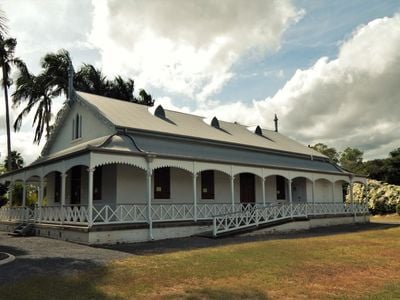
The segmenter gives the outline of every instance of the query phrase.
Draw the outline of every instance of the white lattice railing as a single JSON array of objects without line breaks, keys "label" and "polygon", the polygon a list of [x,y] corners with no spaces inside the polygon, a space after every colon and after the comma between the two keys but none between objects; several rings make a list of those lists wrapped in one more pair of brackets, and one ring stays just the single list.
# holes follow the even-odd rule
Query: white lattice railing
[{"label": "white lattice railing", "polygon": [[1,207],[0,210],[0,220],[7,221],[24,221],[33,220],[34,218],[34,209],[32,209],[28,207]]},{"label": "white lattice railing", "polygon": [[[252,226],[258,222],[262,221],[279,220],[285,217],[326,215],[349,214],[363,214],[368,213],[368,207],[363,204],[323,203],[314,203],[278,204],[268,204],[265,206],[258,204],[240,204],[216,203],[198,204],[195,209],[193,204],[184,203],[182,204],[152,204],[151,209],[151,218],[153,222],[162,222],[192,220],[211,220],[216,218],[225,218],[228,220],[221,220],[221,224],[217,225],[223,230],[237,226]],[[0,208],[0,220],[5,221],[31,221],[43,223],[65,224],[88,225],[89,213],[87,206],[79,205],[72,205],[70,206],[47,206],[31,208],[27,207],[4,207]],[[120,204],[116,205],[94,205],[92,215],[93,224],[149,223],[148,216],[149,211],[146,204]]]},{"label": "white lattice railing", "polygon": [[295,217],[306,217],[315,215],[360,214],[368,213],[368,208],[366,204],[354,204],[332,203],[297,203],[293,204],[283,204],[269,205],[262,207],[256,207],[242,211],[229,212],[225,214],[222,214],[213,218],[213,235],[216,236],[223,233],[235,231],[268,223],[285,219],[291,219]]},{"label": "white lattice railing", "polygon": [[148,221],[148,210],[146,204],[123,204],[111,206],[109,205],[99,206],[93,206],[93,214],[92,216],[94,225],[95,224],[123,223],[139,223]]},{"label": "white lattice railing", "polygon": [[35,208],[35,222],[45,223],[66,224],[74,224],[78,225],[87,224],[89,219],[87,206],[79,205],[71,205],[69,206],[62,206],[64,207],[56,206],[47,206],[39,207]]},{"label": "white lattice railing", "polygon": [[213,218],[213,232],[214,236],[223,233],[260,225],[261,224],[267,223],[284,219],[289,219],[293,217],[306,216],[306,204],[286,204],[282,205],[270,205],[247,210],[224,214]]},{"label": "white lattice railing", "polygon": [[[198,220],[211,220],[213,216],[230,212],[252,208],[255,206],[253,205],[241,204],[235,204],[233,207],[232,204],[222,203],[199,204],[195,207],[192,203],[172,204],[156,204],[151,204],[151,218],[153,222],[183,221],[195,219],[195,214]],[[123,223],[139,223],[148,222],[148,209],[146,204],[120,204],[118,205],[113,205],[95,206],[93,209],[93,223],[96,224]]]}]

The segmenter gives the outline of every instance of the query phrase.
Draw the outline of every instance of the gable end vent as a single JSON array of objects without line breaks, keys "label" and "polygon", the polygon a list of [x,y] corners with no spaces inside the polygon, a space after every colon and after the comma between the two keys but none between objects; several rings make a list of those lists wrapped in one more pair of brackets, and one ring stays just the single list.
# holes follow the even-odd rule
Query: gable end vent
[{"label": "gable end vent", "polygon": [[164,119],[166,118],[165,111],[161,105],[159,105],[156,109],[154,113],[154,115],[160,118]]},{"label": "gable end vent", "polygon": [[211,122],[211,126],[215,128],[220,129],[220,125],[218,119],[215,117],[214,117]]},{"label": "gable end vent", "polygon": [[260,136],[262,136],[263,135],[262,130],[260,126],[257,126],[255,129],[254,133]]}]

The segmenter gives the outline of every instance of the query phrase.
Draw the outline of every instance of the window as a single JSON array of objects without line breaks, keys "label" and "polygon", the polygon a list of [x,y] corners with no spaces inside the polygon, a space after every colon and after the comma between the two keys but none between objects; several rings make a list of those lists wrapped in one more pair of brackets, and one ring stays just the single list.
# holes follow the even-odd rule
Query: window
[{"label": "window", "polygon": [[157,199],[169,199],[170,197],[170,168],[168,167],[163,167],[165,168],[161,168],[154,170],[154,198]]},{"label": "window", "polygon": [[100,166],[95,169],[93,176],[93,200],[101,200],[102,196],[102,167]]},{"label": "window", "polygon": [[206,171],[202,171],[201,174],[201,198],[204,199],[214,199],[214,171],[212,170],[208,170]]},{"label": "window", "polygon": [[74,140],[82,137],[82,117],[80,114],[76,114],[75,118],[73,119],[72,134],[72,139]]},{"label": "window", "polygon": [[276,176],[276,183],[277,199],[280,200],[285,200],[286,198],[285,180],[285,178],[281,176]]},{"label": "window", "polygon": [[56,172],[55,175],[55,182],[54,197],[54,201],[55,203],[59,203],[61,199],[61,174],[58,172]]}]

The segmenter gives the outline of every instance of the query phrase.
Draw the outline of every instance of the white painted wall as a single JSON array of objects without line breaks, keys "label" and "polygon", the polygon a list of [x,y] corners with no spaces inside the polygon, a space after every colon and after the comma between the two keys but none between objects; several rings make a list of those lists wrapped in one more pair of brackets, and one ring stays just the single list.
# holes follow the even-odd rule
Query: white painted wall
[{"label": "white painted wall", "polygon": [[60,205],[60,201],[59,203],[55,203],[54,200],[55,182],[55,174],[53,171],[46,176],[46,194],[45,196],[47,200],[47,205],[49,206],[53,206]]},{"label": "white painted wall", "polygon": [[93,200],[93,204],[97,206],[98,205],[112,205],[116,203],[116,199],[117,193],[116,194],[117,180],[116,172],[117,168],[117,165],[113,164],[111,165],[103,165],[102,168],[102,182],[101,199],[99,200]]},{"label": "white painted wall", "polygon": [[332,183],[324,179],[319,179],[315,181],[315,202],[332,202]]},{"label": "white painted wall", "polygon": [[110,190],[112,189],[112,185],[115,185],[113,190],[116,194],[117,204],[143,204],[147,203],[146,190],[146,172],[143,170],[133,166],[120,164],[111,166],[116,170],[116,174],[114,182],[110,182]]},{"label": "white painted wall", "polygon": [[337,202],[341,203],[344,202],[343,195],[343,190],[342,188],[343,182],[336,182],[335,185],[334,195],[335,197],[334,201]]},{"label": "white painted wall", "polygon": [[[57,152],[80,144],[96,138],[112,134],[114,133],[114,130],[101,121],[97,116],[79,102],[75,102],[72,106],[53,143],[49,150],[48,154],[52,154]],[[76,140],[72,140],[72,136],[73,120],[77,113],[82,114],[82,137]]]},{"label": "white painted wall", "polygon": [[[153,196],[153,203],[161,203],[159,204],[167,203],[165,204],[172,203],[193,203],[193,183],[192,174],[185,170],[179,168],[175,168],[171,167],[170,170],[170,199],[154,199],[154,193]],[[154,192],[154,187],[153,187],[151,192]],[[152,180],[153,186],[154,186],[154,180]]]},{"label": "white painted wall", "polygon": [[214,188],[215,199],[201,199],[201,174],[198,175],[196,181],[197,191],[197,195],[198,203],[231,203],[230,176],[222,172],[218,171],[214,171],[214,181],[215,185]]},{"label": "white painted wall", "polygon": [[[94,200],[94,205],[137,204],[147,204],[146,187],[146,172],[139,168],[133,166],[120,164],[117,165],[113,164],[103,166],[102,185],[102,200]],[[152,194],[152,202],[160,204],[181,203],[193,203],[193,178],[191,173],[185,170],[171,167],[171,199],[154,199],[154,195]],[[206,203],[231,203],[230,176],[219,171],[214,171],[215,189],[215,199],[201,199],[201,175],[197,176],[196,182],[197,188],[197,201],[199,204]],[[292,192],[293,202],[312,202],[312,185],[311,181],[304,178],[295,178],[292,182]],[[315,202],[332,202],[332,183],[324,179],[320,179],[315,182]],[[265,179],[265,183],[266,203],[278,203],[276,191],[276,176],[270,176]],[[87,204],[88,194],[88,175],[86,166],[81,166],[81,173],[82,178],[81,191],[81,204]],[[47,201],[48,205],[58,205],[58,203],[54,203],[54,189],[55,173],[50,173],[47,177]],[[256,202],[262,204],[262,181],[260,177],[255,176]],[[334,189],[335,202],[342,203],[342,182],[335,182]],[[235,203],[240,203],[240,176],[237,175],[234,182]],[[70,199],[71,171],[67,171],[66,194],[66,204],[70,204]],[[289,201],[288,184],[286,186],[286,200],[282,201]],[[152,186],[152,193],[154,189],[154,180]]]},{"label": "white painted wall", "polygon": [[307,198],[307,202],[312,203],[313,201],[313,191],[312,182],[310,180],[306,180],[306,190]]},{"label": "white painted wall", "polygon": [[292,199],[293,203],[299,203],[299,202],[303,203],[307,202],[307,179],[305,178],[296,178],[292,180]]},{"label": "white painted wall", "polygon": [[270,176],[265,179],[266,198],[266,202],[275,202],[277,201],[276,184],[276,176]]}]

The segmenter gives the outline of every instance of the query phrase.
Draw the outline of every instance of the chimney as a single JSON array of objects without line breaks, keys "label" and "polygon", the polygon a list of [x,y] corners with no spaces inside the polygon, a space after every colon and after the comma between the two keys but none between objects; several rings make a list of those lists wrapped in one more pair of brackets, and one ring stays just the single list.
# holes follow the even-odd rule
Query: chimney
[{"label": "chimney", "polygon": [[275,116],[274,120],[275,126],[275,132],[278,132],[278,119],[276,113]]},{"label": "chimney", "polygon": [[67,95],[69,103],[72,103],[74,100],[74,87],[73,85],[74,71],[72,63],[72,61],[69,61],[68,70],[68,95]]}]

